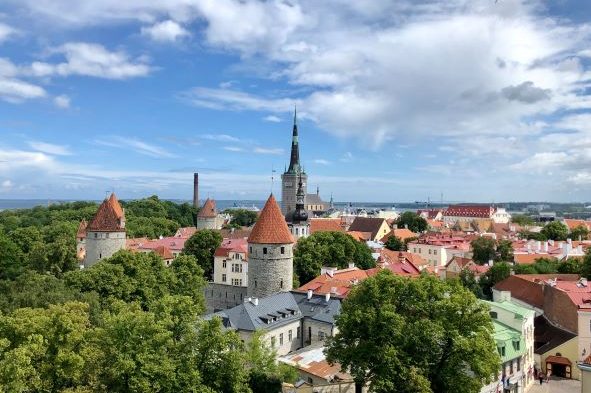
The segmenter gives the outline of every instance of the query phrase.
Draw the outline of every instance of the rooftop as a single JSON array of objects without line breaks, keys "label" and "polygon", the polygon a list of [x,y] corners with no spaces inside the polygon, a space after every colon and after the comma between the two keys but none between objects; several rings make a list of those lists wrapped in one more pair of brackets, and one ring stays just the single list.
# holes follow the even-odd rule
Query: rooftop
[{"label": "rooftop", "polygon": [[112,193],[110,197],[102,202],[93,218],[87,226],[87,230],[101,232],[116,232],[125,231],[125,221],[124,212],[114,193]]},{"label": "rooftop", "polygon": [[207,198],[204,204],[201,208],[198,213],[198,218],[213,218],[217,217],[217,213],[215,201],[213,199]]},{"label": "rooftop", "polygon": [[271,194],[261,212],[248,238],[248,243],[261,244],[291,244],[295,242],[290,232],[284,217],[273,195]]}]

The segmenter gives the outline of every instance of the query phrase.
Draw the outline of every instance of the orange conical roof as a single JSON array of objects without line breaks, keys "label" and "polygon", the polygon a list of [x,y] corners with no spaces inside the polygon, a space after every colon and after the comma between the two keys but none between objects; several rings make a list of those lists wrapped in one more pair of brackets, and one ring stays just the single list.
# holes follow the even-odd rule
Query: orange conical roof
[{"label": "orange conical roof", "polygon": [[114,193],[107,199],[105,199],[98,209],[96,214],[90,223],[88,224],[87,229],[91,231],[103,231],[107,232],[112,231],[124,231],[124,212]]},{"label": "orange conical roof", "polygon": [[260,214],[248,239],[248,243],[261,244],[290,244],[295,242],[289,230],[284,217],[272,193],[271,194]]},{"label": "orange conical roof", "polygon": [[215,201],[213,199],[207,198],[202,207],[199,211],[198,216],[200,218],[214,218],[217,216],[216,205]]},{"label": "orange conical roof", "polygon": [[83,218],[79,225],[77,233],[77,237],[80,238],[85,238],[86,236],[86,231],[88,224],[86,220],[84,219]]}]

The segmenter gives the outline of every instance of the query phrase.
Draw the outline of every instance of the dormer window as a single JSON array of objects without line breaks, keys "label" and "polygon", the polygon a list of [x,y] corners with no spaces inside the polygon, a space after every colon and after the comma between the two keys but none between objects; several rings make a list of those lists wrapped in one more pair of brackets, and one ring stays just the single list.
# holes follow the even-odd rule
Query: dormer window
[{"label": "dormer window", "polygon": [[496,319],[498,318],[498,316],[497,312],[493,311],[490,311],[489,314],[491,318]]}]

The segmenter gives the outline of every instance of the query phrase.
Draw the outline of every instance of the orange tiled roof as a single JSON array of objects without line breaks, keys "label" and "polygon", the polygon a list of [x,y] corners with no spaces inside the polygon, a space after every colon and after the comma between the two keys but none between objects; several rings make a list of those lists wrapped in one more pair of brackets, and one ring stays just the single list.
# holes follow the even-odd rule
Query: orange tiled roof
[{"label": "orange tiled roof", "polygon": [[263,244],[290,244],[295,242],[289,230],[284,217],[272,193],[266,203],[248,238],[248,243]]},{"label": "orange tiled roof", "polygon": [[310,233],[313,233],[322,231],[326,232],[327,231],[336,231],[343,232],[344,230],[341,224],[341,218],[312,218],[310,221]]},{"label": "orange tiled roof", "polygon": [[154,251],[154,252],[165,260],[175,259],[174,258],[174,256],[169,248],[165,246],[158,246]]},{"label": "orange tiled roof", "polygon": [[402,228],[398,229],[393,229],[381,239],[380,240],[382,243],[386,242],[389,238],[393,236],[397,237],[401,240],[403,241],[409,238],[413,238],[417,237],[417,234],[406,228]]},{"label": "orange tiled roof", "polygon": [[534,253],[530,254],[514,254],[514,262],[517,264],[533,264],[538,259],[543,258],[556,259],[556,257],[552,255],[547,254],[543,254]]},{"label": "orange tiled roof", "polygon": [[87,226],[87,230],[94,231],[114,232],[121,231],[125,231],[124,224],[125,219],[124,216],[124,212],[114,193],[107,199],[105,199],[98,209],[96,214],[92,220]]},{"label": "orange tiled roof", "polygon": [[79,225],[77,233],[77,238],[85,238],[86,236],[86,232],[88,224],[85,219],[82,219],[82,220]]},{"label": "orange tiled roof", "polygon": [[217,216],[216,205],[215,201],[213,199],[207,198],[202,207],[199,211],[198,216],[200,218],[214,218]]},{"label": "orange tiled roof", "polygon": [[347,233],[355,239],[359,241],[367,241],[371,239],[371,237],[372,233],[370,232],[351,231],[347,231]]},{"label": "orange tiled roof", "polygon": [[197,228],[193,226],[189,227],[182,227],[178,229],[174,236],[177,237],[181,237],[188,238],[190,237],[197,232]]}]

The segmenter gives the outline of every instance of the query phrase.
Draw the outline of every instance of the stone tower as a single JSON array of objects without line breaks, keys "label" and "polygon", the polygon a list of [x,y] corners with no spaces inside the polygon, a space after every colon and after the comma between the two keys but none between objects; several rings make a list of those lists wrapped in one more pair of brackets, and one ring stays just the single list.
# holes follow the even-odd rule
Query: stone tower
[{"label": "stone tower", "polygon": [[301,180],[305,199],[307,187],[307,176],[300,164],[297,119],[297,112],[294,110],[294,118],[290,162],[288,169],[281,175],[282,181],[281,210],[288,221],[291,220],[291,216],[295,208],[297,196],[298,181]]},{"label": "stone tower", "polygon": [[197,216],[197,230],[206,229],[220,229],[217,211],[216,208],[216,204],[213,199],[207,198],[200,210]]},{"label": "stone tower", "polygon": [[293,286],[293,246],[294,240],[274,196],[271,193],[248,239],[249,260],[248,265],[248,283],[247,296],[260,298],[284,291],[290,291]]},{"label": "stone tower", "polygon": [[301,237],[305,237],[309,236],[309,231],[310,225],[308,219],[308,214],[305,207],[305,194],[304,194],[302,181],[300,176],[298,183],[296,198],[296,206],[294,211],[291,216],[291,220],[289,224],[288,224],[293,237],[297,240]]},{"label": "stone tower", "polygon": [[107,199],[105,199],[99,207],[96,214],[87,226],[86,230],[84,266],[89,267],[104,258],[110,257],[116,252],[126,247],[125,214],[114,193]]}]

